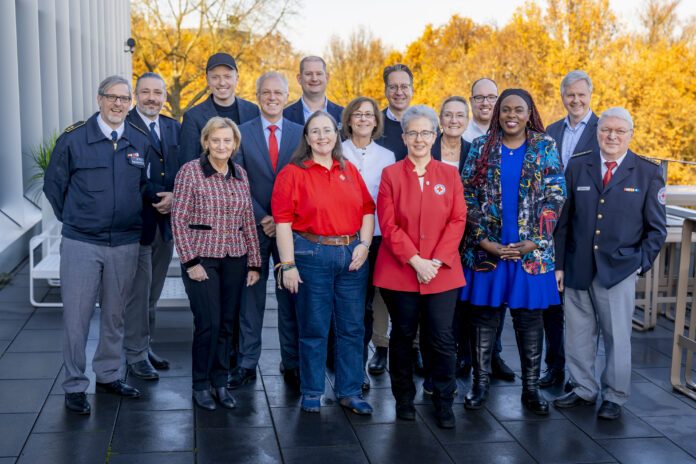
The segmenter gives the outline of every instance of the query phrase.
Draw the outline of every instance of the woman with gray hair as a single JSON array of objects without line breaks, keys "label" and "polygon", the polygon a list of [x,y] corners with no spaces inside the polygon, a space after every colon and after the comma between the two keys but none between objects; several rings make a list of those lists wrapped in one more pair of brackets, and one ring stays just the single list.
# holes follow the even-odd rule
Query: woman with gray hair
[{"label": "woman with gray hair", "polygon": [[430,367],[433,385],[433,400],[437,425],[443,428],[452,428],[455,424],[452,406],[455,389],[455,342],[452,328],[457,297],[460,288],[465,285],[458,249],[466,223],[466,206],[463,194],[463,187],[457,168],[432,159],[431,152],[438,125],[436,112],[423,104],[408,108],[402,118],[403,138],[408,150],[407,158],[383,169],[377,202],[378,217],[383,239],[378,253],[373,284],[379,288],[391,316],[392,328],[390,339],[390,373],[397,414],[400,419],[415,420],[415,409],[413,403],[416,391],[413,381],[412,346],[420,322],[422,349]]}]

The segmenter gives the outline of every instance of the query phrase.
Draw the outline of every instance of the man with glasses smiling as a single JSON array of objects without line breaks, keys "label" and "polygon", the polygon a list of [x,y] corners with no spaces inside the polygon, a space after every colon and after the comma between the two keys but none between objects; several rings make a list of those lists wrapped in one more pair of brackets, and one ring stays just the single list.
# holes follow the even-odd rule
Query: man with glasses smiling
[{"label": "man with glasses smiling", "polygon": [[470,100],[472,115],[472,119],[462,136],[464,140],[470,143],[476,138],[486,134],[490,124],[494,106],[498,98],[498,90],[494,81],[488,78],[481,78],[473,82]]},{"label": "man with glasses smiling", "polygon": [[67,128],[57,141],[45,175],[43,190],[58,220],[62,222],[60,273],[64,331],[63,350],[65,377],[63,384],[66,408],[80,414],[89,414],[91,408],[86,396],[89,380],[85,374],[86,362],[85,348],[91,320],[98,299],[101,309],[99,342],[92,364],[96,377],[96,390],[114,393],[124,397],[140,397],[140,392],[120,379],[124,311],[127,297],[131,294],[138,261],[139,243],[141,237],[143,197],[149,203],[159,202],[160,198],[149,191],[146,172],[151,147],[146,133],[125,120],[131,101],[130,83],[120,76],[110,76],[99,84],[97,100],[99,111],[86,121],[80,121]]},{"label": "man with glasses smiling", "polygon": [[397,162],[406,157],[407,149],[403,141],[402,136],[403,131],[400,123],[401,117],[410,106],[410,103],[413,96],[413,73],[406,65],[398,63],[397,64],[385,67],[383,73],[383,78],[385,85],[385,94],[388,101],[388,107],[383,110],[384,128],[383,135],[376,142],[394,153]]}]

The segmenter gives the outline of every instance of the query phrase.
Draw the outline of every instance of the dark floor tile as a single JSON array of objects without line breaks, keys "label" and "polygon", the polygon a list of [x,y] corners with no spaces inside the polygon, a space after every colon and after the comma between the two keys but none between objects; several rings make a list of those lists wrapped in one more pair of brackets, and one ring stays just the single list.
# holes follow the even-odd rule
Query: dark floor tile
[{"label": "dark floor tile", "polygon": [[281,375],[279,369],[280,363],[282,358],[279,349],[267,349],[262,349],[260,358],[258,364],[259,369],[262,375],[266,376],[271,375]]},{"label": "dark floor tile", "polygon": [[158,371],[161,378],[172,377],[191,377],[192,373],[192,360],[191,345],[189,341],[188,348],[184,350],[156,350],[155,353],[163,358],[167,359],[170,363],[170,367],[167,369]]},{"label": "dark floor tile", "polygon": [[634,383],[631,387],[631,396],[625,407],[635,414],[640,417],[679,415],[691,415],[696,422],[696,409],[687,407],[675,394],[664,390],[652,383]]},{"label": "dark floor tile", "polygon": [[356,427],[355,431],[370,462],[385,463],[451,463],[451,460],[424,423],[417,422],[413,423],[406,423],[367,425]]},{"label": "dark floor tile", "polygon": [[[29,289],[28,285],[8,285],[0,291],[0,300],[4,303],[20,304],[25,303],[29,303],[30,300]],[[36,291],[35,294],[39,302],[43,293],[47,291],[47,287],[43,287],[40,291]]]},{"label": "dark floor tile", "polygon": [[[270,407],[299,407],[301,397],[299,391],[288,386],[284,381],[283,376],[264,376],[263,383],[268,399]],[[337,406],[337,401],[334,393],[328,380],[325,381],[325,392],[321,400],[322,406]]]},{"label": "dark floor tile", "polygon": [[193,326],[193,313],[187,308],[166,309],[158,308],[156,316],[156,329],[187,329],[192,330]]},{"label": "dark floor tile", "polygon": [[118,417],[111,445],[112,452],[124,453],[168,451],[192,451],[194,448],[193,411],[128,411],[122,410]]},{"label": "dark floor tile", "polygon": [[696,423],[693,416],[673,415],[674,416],[654,417],[646,417],[645,421],[664,435],[678,446],[688,452],[694,457],[696,457],[696,440],[694,440],[695,425]]},{"label": "dark floor tile", "polygon": [[36,419],[36,413],[26,413],[22,414],[0,414],[0,456],[18,456],[24,445],[30,433]]},{"label": "dark floor tile", "polygon": [[111,464],[172,464],[193,464],[195,460],[195,454],[192,452],[168,452],[164,453],[152,453],[130,454],[126,454],[110,453],[108,463]]},{"label": "dark floor tile", "polygon": [[367,464],[368,461],[362,449],[358,446],[331,446],[327,447],[316,447],[286,448],[282,449],[283,457],[284,464],[324,464],[328,463],[335,464]]},{"label": "dark floor tile", "polygon": [[0,379],[55,379],[61,367],[63,358],[61,352],[39,353],[16,353],[7,351],[0,360]]},{"label": "dark floor tile", "polygon": [[281,448],[292,447],[319,446],[336,446],[357,444],[357,440],[348,420],[340,407],[323,407],[320,413],[309,413],[302,411],[297,406],[288,408],[272,408],[271,411]]},{"label": "dark floor tile", "polygon": [[192,391],[192,382],[190,377],[180,377],[162,378],[156,381],[149,381],[130,376],[126,379],[128,384],[139,389],[141,393],[141,397],[132,401],[123,401],[121,407],[121,411],[170,410],[189,410],[193,408]]},{"label": "dark floor tile", "polygon": [[632,438],[632,439],[598,440],[597,442],[614,456],[618,461],[633,464],[675,463],[684,464],[691,464],[696,463],[696,460],[666,438]]},{"label": "dark floor tile", "polygon": [[243,390],[241,391],[232,391],[232,395],[236,400],[236,408],[230,410],[225,408],[219,407],[214,411],[207,411],[197,407],[194,410],[196,417],[196,425],[198,429],[207,428],[231,428],[254,427],[272,427],[273,423],[264,391],[252,390]]},{"label": "dark floor tile", "polygon": [[4,354],[6,350],[12,341],[10,340],[0,340],[0,358]]},{"label": "dark floor tile", "polygon": [[621,416],[618,420],[608,421],[598,419],[596,413],[600,406],[600,402],[593,407],[589,407],[581,406],[571,409],[560,410],[561,413],[593,439],[627,438],[636,437],[657,437],[663,435],[656,430],[624,408]]},{"label": "dark floor tile", "polygon": [[434,415],[434,408],[431,406],[417,406],[418,411],[440,443],[444,444],[457,443],[472,443],[499,442],[514,441],[512,437],[489,412],[484,409],[476,411],[467,411],[462,405],[455,405],[453,409],[456,420],[456,427],[453,429],[442,429],[437,427]]},{"label": "dark floor tile", "polygon": [[46,379],[36,379],[32,380],[0,380],[0,413],[10,413],[39,412],[50,390],[53,381]]},{"label": "dark floor tile", "polygon": [[390,376],[388,371],[385,371],[384,373],[376,375],[367,373],[371,381],[371,388],[376,389],[387,389],[391,390],[391,381]]},{"label": "dark floor tile", "polygon": [[41,308],[41,310],[35,312],[27,322],[25,329],[33,329],[48,330],[52,329],[57,330],[63,328],[63,313],[62,309],[54,308]]},{"label": "dark floor tile", "polygon": [[492,463],[501,464],[531,464],[536,462],[520,445],[515,442],[508,442],[504,443],[493,443],[445,444],[445,449],[456,463],[479,464],[488,464]]},{"label": "dark floor tile", "polygon": [[[521,398],[522,388],[517,386],[498,386],[490,388],[487,402],[485,407],[496,419],[501,421],[512,420],[540,420],[557,419],[562,417],[558,411],[557,411],[549,404],[549,416],[540,416],[535,414],[524,407],[521,402]],[[550,395],[542,390],[542,394],[549,401],[554,398]]]},{"label": "dark floor tile", "polygon": [[5,458],[0,458],[0,464],[15,464],[16,462],[16,458],[14,457],[3,457]]},{"label": "dark floor tile", "polygon": [[640,343],[657,351],[667,357],[671,359],[673,347],[673,334],[669,334],[669,336],[663,337],[654,337],[649,339],[643,340],[642,339]]},{"label": "dark floor tile", "polygon": [[262,329],[262,333],[263,349],[280,349],[279,336],[277,328],[269,327],[264,327]]},{"label": "dark floor tile", "polygon": [[72,432],[104,431],[111,432],[114,426],[121,399],[115,395],[101,394],[97,395],[91,394],[87,396],[91,406],[91,415],[79,415],[68,411],[65,407],[65,395],[60,395],[49,395],[34,427],[33,433]]},{"label": "dark floor tile", "polygon": [[11,352],[62,352],[62,346],[63,330],[36,330],[24,329],[19,333],[7,351]]},{"label": "dark floor tile", "polygon": [[631,343],[631,361],[633,368],[644,367],[667,367],[671,366],[671,357],[664,354],[646,343]]},{"label": "dark floor tile", "polygon": [[11,320],[3,321],[0,325],[0,340],[10,340],[14,339],[17,334],[24,325],[26,321],[19,319],[21,320]]},{"label": "dark floor tile", "polygon": [[18,460],[18,464],[35,464],[40,463],[63,464],[93,464],[106,462],[110,436],[109,432],[95,432],[73,433],[66,432],[64,433],[32,433]]},{"label": "dark floor tile", "polygon": [[191,342],[193,339],[193,324],[191,327],[163,328],[157,327],[154,332],[153,337],[156,342],[181,342],[186,341]]},{"label": "dark floor tile", "polygon": [[260,428],[209,429],[196,431],[196,448],[199,463],[214,464],[227,464],[231,463],[240,464],[248,464],[281,463],[280,452],[273,428]]},{"label": "dark floor tile", "polygon": [[519,421],[503,422],[504,426],[531,455],[535,459],[541,463],[571,463],[608,462],[614,459],[609,455],[572,423],[564,419],[562,420],[527,421]]}]

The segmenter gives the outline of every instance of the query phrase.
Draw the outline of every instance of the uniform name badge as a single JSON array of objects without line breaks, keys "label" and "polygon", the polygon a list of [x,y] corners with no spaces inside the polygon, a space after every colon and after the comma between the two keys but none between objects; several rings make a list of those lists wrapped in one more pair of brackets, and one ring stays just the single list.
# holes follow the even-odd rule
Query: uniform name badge
[{"label": "uniform name badge", "polygon": [[590,191],[590,186],[578,186],[577,189],[577,191]]},{"label": "uniform name badge", "polygon": [[145,166],[143,156],[142,158],[138,152],[134,152],[132,153],[128,153],[127,155],[128,163],[133,166],[140,168],[144,168]]}]

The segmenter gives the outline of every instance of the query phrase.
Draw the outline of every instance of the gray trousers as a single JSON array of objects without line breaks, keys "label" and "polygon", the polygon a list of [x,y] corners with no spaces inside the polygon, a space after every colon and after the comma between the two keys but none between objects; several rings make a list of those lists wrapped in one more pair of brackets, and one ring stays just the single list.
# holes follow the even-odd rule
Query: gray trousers
[{"label": "gray trousers", "polygon": [[124,322],[124,345],[127,363],[132,364],[147,359],[151,333],[154,329],[156,318],[156,306],[162,291],[173,252],[173,241],[164,242],[158,226],[153,243],[149,245],[140,245],[137,268],[133,285],[133,289],[128,298],[125,311]]},{"label": "gray trousers", "polygon": [[606,357],[606,365],[601,376],[601,387],[602,399],[622,405],[628,401],[630,389],[631,373],[631,347],[632,315],[634,311],[636,275],[632,274],[611,288],[605,288],[594,278],[589,289],[581,290],[566,287],[564,293],[566,330],[565,343],[566,363],[569,373],[575,384],[574,392],[583,399],[590,401],[596,400],[599,390],[594,371],[600,328],[603,337]]},{"label": "gray trousers", "polygon": [[61,261],[60,266],[61,294],[64,306],[63,316],[64,328],[63,354],[65,367],[65,378],[62,385],[65,393],[85,392],[90,384],[85,374],[86,364],[86,346],[90,324],[98,297],[101,309],[99,341],[92,363],[97,382],[106,383],[119,379],[123,341],[123,318],[127,295],[131,294],[133,279],[137,265],[139,243],[135,243],[114,247],[103,246],[69,239],[63,237],[60,246]]}]

